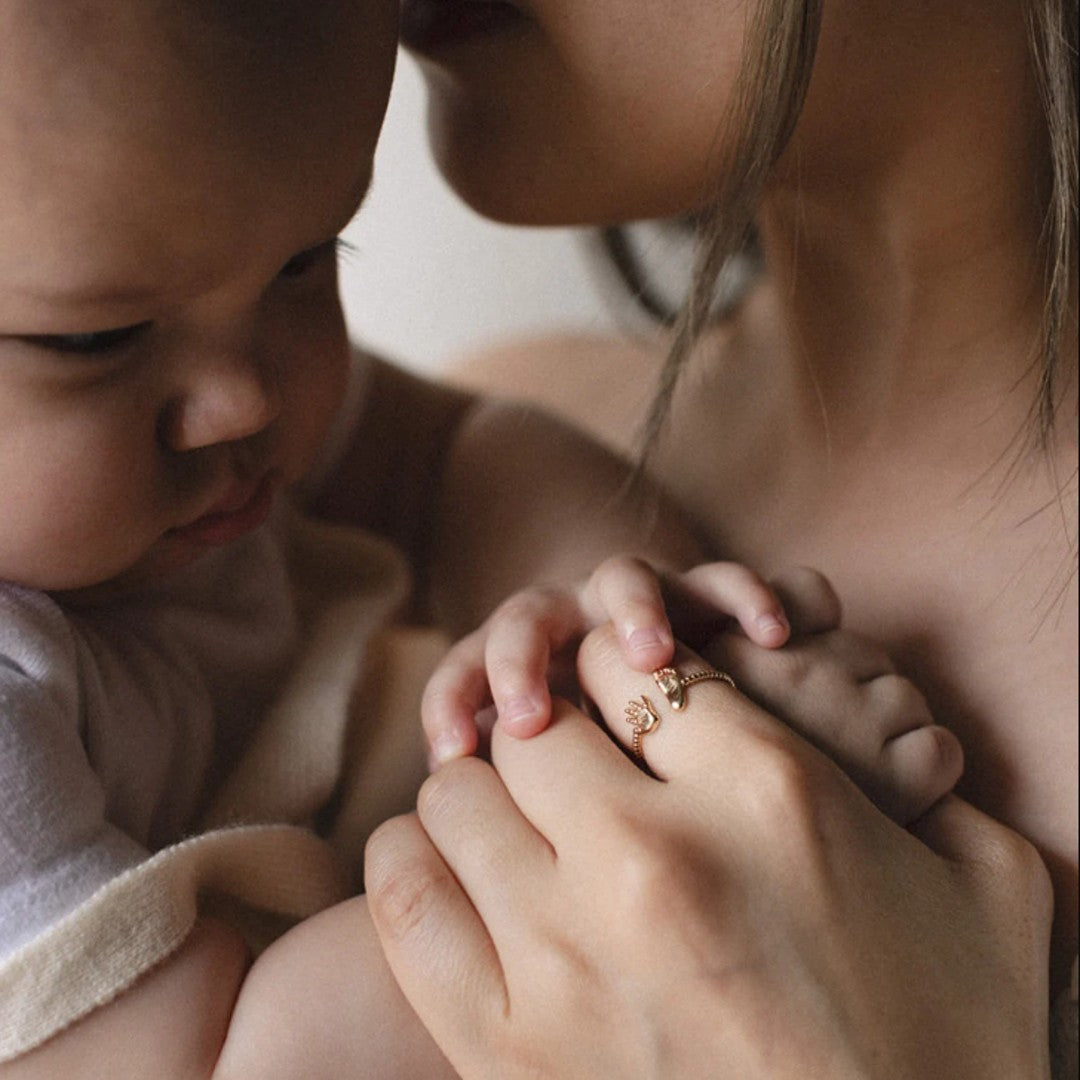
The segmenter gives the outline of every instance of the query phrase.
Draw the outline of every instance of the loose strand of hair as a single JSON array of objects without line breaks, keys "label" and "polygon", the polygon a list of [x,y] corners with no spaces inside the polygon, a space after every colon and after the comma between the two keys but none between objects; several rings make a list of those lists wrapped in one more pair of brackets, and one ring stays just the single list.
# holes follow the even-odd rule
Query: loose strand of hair
[{"label": "loose strand of hair", "polygon": [[739,68],[731,101],[721,128],[721,142],[733,145],[716,171],[717,190],[697,239],[693,277],[689,293],[675,321],[673,339],[659,377],[657,391],[641,433],[638,471],[642,471],[658,444],[680,376],[694,348],[711,319],[718,282],[724,270],[749,242],[759,202],[770,172],[787,143],[797,120],[809,85],[821,21],[823,0],[760,0],[752,6],[746,33],[746,55]]},{"label": "loose strand of hair", "polygon": [[1039,446],[1045,450],[1049,443],[1058,406],[1057,395],[1058,371],[1071,321],[1076,270],[1077,226],[1077,157],[1078,143],[1076,86],[1077,70],[1077,9],[1066,0],[1030,0],[1026,12],[1030,48],[1046,121],[1050,153],[1050,188],[1043,231],[1045,301],[1038,348],[1039,377],[1036,400],[1033,404],[1031,428]]}]

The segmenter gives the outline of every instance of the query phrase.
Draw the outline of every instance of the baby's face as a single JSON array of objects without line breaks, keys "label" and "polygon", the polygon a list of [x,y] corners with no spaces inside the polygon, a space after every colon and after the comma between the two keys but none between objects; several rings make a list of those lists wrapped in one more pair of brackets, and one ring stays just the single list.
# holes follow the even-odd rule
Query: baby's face
[{"label": "baby's face", "polygon": [[336,283],[335,238],[355,212],[371,180],[372,158],[392,75],[396,30],[396,0],[92,0],[78,5],[11,2],[0,5],[4,61],[0,68],[0,579],[49,590],[74,590],[107,582],[152,579],[247,531],[266,516],[274,491],[303,472],[318,447],[345,384],[348,348]]}]

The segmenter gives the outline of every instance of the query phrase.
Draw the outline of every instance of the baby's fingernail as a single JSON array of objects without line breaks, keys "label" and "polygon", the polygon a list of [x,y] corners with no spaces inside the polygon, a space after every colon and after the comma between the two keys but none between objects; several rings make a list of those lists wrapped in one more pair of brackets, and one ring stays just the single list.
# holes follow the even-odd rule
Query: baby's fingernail
[{"label": "baby's fingernail", "polygon": [[630,632],[626,639],[628,647],[632,653],[639,653],[670,645],[670,638],[654,628],[640,628]]},{"label": "baby's fingernail", "polygon": [[453,735],[442,735],[433,740],[428,755],[428,761],[429,771],[433,771],[452,760],[464,756],[465,748],[461,740]]},{"label": "baby's fingernail", "polygon": [[511,724],[532,718],[540,712],[540,702],[527,695],[517,695],[509,698],[498,706],[498,716],[501,721]]},{"label": "baby's fingernail", "polygon": [[756,623],[757,628],[764,635],[774,635],[778,633],[785,632],[790,628],[785,617],[772,614],[765,614],[757,618]]}]

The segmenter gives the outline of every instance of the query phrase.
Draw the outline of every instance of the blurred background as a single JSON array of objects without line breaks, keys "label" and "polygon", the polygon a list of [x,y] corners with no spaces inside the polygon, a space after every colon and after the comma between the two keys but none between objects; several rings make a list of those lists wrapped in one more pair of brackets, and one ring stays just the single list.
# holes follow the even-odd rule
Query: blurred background
[{"label": "blurred background", "polygon": [[344,237],[359,250],[343,256],[341,279],[345,308],[352,337],[379,353],[420,371],[433,373],[478,348],[552,329],[601,334],[616,327],[615,310],[588,232],[565,229],[519,229],[487,223],[460,203],[439,177],[428,151],[425,130],[426,97],[422,77],[411,58],[401,55],[376,162],[375,180],[366,204]]}]

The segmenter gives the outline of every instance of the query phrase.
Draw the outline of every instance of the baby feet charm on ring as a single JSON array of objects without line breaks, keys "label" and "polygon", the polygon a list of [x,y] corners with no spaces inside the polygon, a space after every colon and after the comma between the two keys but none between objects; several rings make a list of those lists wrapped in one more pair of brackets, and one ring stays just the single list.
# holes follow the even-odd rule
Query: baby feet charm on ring
[{"label": "baby feet charm on ring", "polygon": [[671,667],[662,667],[652,672],[652,676],[658,687],[662,691],[674,710],[679,711],[685,707],[685,695],[683,682],[675,669]]},{"label": "baby feet charm on ring", "polygon": [[682,677],[673,667],[662,667],[652,672],[652,676],[657,685],[661,689],[674,711],[682,711],[686,706],[686,688],[698,682],[710,680],[723,682],[735,689],[735,684],[731,677],[725,673],[713,669],[695,670]]}]

